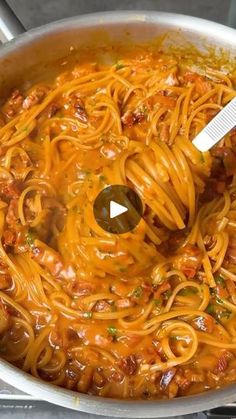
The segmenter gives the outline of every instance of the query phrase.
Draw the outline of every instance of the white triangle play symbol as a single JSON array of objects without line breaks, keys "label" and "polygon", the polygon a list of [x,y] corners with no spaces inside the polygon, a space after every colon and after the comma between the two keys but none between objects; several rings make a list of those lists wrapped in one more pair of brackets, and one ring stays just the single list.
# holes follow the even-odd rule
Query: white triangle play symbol
[{"label": "white triangle play symbol", "polygon": [[110,217],[111,219],[116,217],[128,211],[128,207],[127,209],[126,207],[121,205],[116,202],[111,200],[110,203]]}]

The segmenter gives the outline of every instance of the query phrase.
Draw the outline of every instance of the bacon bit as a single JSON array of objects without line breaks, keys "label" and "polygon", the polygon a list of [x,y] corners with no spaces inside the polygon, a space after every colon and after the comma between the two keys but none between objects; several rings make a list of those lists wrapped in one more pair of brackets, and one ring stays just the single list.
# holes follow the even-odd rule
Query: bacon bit
[{"label": "bacon bit", "polygon": [[12,281],[11,278],[10,274],[9,276],[8,266],[3,263],[0,262],[0,288],[1,290],[9,288]]},{"label": "bacon bit", "polygon": [[207,252],[208,251],[215,245],[216,241],[215,237],[208,235],[207,234],[204,238],[204,244],[206,248]]},{"label": "bacon bit", "polygon": [[210,316],[208,316],[200,317],[202,316],[198,317],[194,320],[194,323],[198,328],[199,329],[205,332],[212,333],[214,329],[215,323],[214,319]]},{"label": "bacon bit", "polygon": [[117,383],[121,383],[123,381],[124,377],[124,376],[121,372],[115,371],[113,371],[109,378],[109,381],[113,381]]},{"label": "bacon bit", "polygon": [[10,288],[11,280],[11,276],[6,273],[0,272],[0,290],[4,290]]},{"label": "bacon bit", "polygon": [[173,381],[172,380],[168,388],[168,395],[169,399],[171,399],[177,396],[178,391],[179,389],[178,384]]},{"label": "bacon bit", "polygon": [[138,109],[132,112],[131,110],[126,111],[123,115],[122,114],[121,120],[123,124],[129,126],[127,127],[132,127],[134,124],[142,122],[145,118],[145,113],[141,110]]},{"label": "bacon bit", "polygon": [[165,371],[162,375],[160,381],[160,386],[161,390],[166,390],[166,389],[169,385],[176,373],[176,368],[170,368],[170,369]]},{"label": "bacon bit", "polygon": [[228,147],[222,146],[224,147],[214,147],[212,150],[212,154],[214,157],[218,157],[223,163],[224,167],[226,171],[226,175],[229,176],[236,174],[236,155],[232,149]]},{"label": "bacon bit", "polygon": [[156,363],[156,362],[161,360],[155,348],[151,347],[146,347],[148,348],[142,348],[137,356],[137,359],[143,363],[141,364],[147,364],[151,365]]},{"label": "bacon bit", "polygon": [[170,283],[169,282],[165,282],[159,286],[157,290],[157,291],[154,292],[154,297],[155,299],[159,299],[162,294],[167,291],[171,289]]},{"label": "bacon bit", "polygon": [[19,218],[18,211],[18,200],[16,199],[11,199],[10,203],[9,204],[7,212],[6,219],[7,224],[11,225],[15,225],[17,222]]},{"label": "bacon bit", "polygon": [[152,345],[153,345],[157,353],[159,354],[161,349],[162,349],[162,347],[160,341],[156,339],[153,339],[152,341]]},{"label": "bacon bit", "polygon": [[191,385],[191,381],[187,379],[187,378],[183,376],[178,373],[177,373],[174,378],[174,380],[178,386],[179,386],[182,391],[184,391]]},{"label": "bacon bit", "polygon": [[5,198],[15,198],[13,199],[19,198],[20,195],[23,189],[23,182],[16,180],[12,180],[8,182],[3,184],[0,184],[1,195],[4,195]]},{"label": "bacon bit", "polygon": [[82,122],[85,123],[87,123],[88,119],[84,104],[81,98],[77,96],[76,97],[76,102],[74,103],[74,107],[76,111],[75,112],[76,117]]},{"label": "bacon bit", "polygon": [[130,332],[131,333],[127,334],[127,337],[126,338],[129,346],[132,347],[137,345],[142,339],[143,338],[138,335],[133,334],[135,333]]},{"label": "bacon bit", "polygon": [[67,340],[70,342],[78,341],[78,336],[77,331],[71,328],[70,327],[67,331],[66,336],[67,336]]},{"label": "bacon bit", "polygon": [[158,92],[159,93],[155,94],[152,98],[152,101],[153,105],[156,104],[162,105],[164,107],[171,110],[175,109],[176,105],[176,100],[174,97],[168,96],[163,95]]},{"label": "bacon bit", "polygon": [[37,88],[33,91],[24,99],[22,107],[26,110],[30,109],[31,107],[39,103],[43,100],[45,96],[45,92],[44,90],[40,88]]},{"label": "bacon bit", "polygon": [[228,365],[228,361],[232,359],[233,357],[232,353],[230,352],[225,350],[220,356],[218,359],[217,365],[214,371],[214,373],[218,373],[223,372],[227,369]]},{"label": "bacon bit", "polygon": [[234,282],[232,280],[228,279],[224,282],[226,283],[226,287],[231,298],[234,304],[236,304],[236,286]]},{"label": "bacon bit", "polygon": [[182,271],[188,279],[194,278],[194,277],[196,274],[196,269],[192,267],[193,268],[189,267],[184,267],[186,268],[182,268]]},{"label": "bacon bit", "polygon": [[78,380],[78,376],[80,375],[80,370],[78,366],[72,364],[71,366],[70,364],[66,370],[66,376],[67,376],[69,380],[68,380],[72,385],[72,387],[68,387],[72,389],[74,383],[75,384]]},{"label": "bacon bit", "polygon": [[100,388],[104,387],[106,383],[106,379],[102,376],[101,372],[95,371],[94,375],[93,376],[93,381],[96,387]]},{"label": "bacon bit", "polygon": [[218,374],[214,374],[213,372],[209,371],[208,370],[207,375],[208,380],[211,380],[209,381],[213,383],[214,386],[220,379],[220,378]]},{"label": "bacon bit", "polygon": [[25,252],[27,249],[25,245],[25,229],[20,227],[17,227],[17,229],[10,228],[5,230],[3,233],[3,243],[4,247],[8,247],[8,246],[12,247],[16,247],[15,252],[20,254],[23,250]]},{"label": "bacon bit", "polygon": [[95,304],[94,311],[99,312],[110,312],[112,309],[111,305],[106,301],[105,300],[101,300],[99,301]]},{"label": "bacon bit", "polygon": [[127,111],[122,115],[121,120],[123,124],[129,126],[127,127],[132,127],[133,123],[134,125],[134,120],[133,113],[129,110]]},{"label": "bacon bit", "polygon": [[59,110],[59,106],[56,104],[52,103],[48,108],[48,112],[47,114],[48,118],[52,118],[56,113]]},{"label": "bacon bit", "polygon": [[2,303],[0,301],[0,334],[1,334],[7,330],[9,326],[10,318],[10,317],[6,309]]},{"label": "bacon bit", "polygon": [[228,365],[228,361],[224,355],[222,355],[219,359],[217,364],[216,371],[217,372],[222,372],[226,370]]},{"label": "bacon bit", "polygon": [[57,330],[53,329],[50,334],[49,338],[50,342],[51,345],[57,347],[63,347],[63,337],[61,333]]},{"label": "bacon bit", "polygon": [[216,181],[215,187],[215,191],[219,194],[223,194],[226,188],[226,182],[224,181]]},{"label": "bacon bit", "polygon": [[228,298],[229,294],[227,290],[227,289],[224,288],[221,284],[217,284],[216,288],[216,292],[217,296],[219,296],[221,298]]},{"label": "bacon bit", "polygon": [[121,370],[127,375],[134,375],[136,372],[138,367],[135,355],[130,355],[126,357],[119,360],[118,365]]},{"label": "bacon bit", "polygon": [[160,380],[161,373],[160,371],[156,371],[150,374],[150,381],[155,384],[158,384],[159,378]]},{"label": "bacon bit", "polygon": [[192,369],[189,369],[185,370],[185,377],[192,382],[196,383],[200,382],[204,382],[204,373],[202,372],[197,372],[190,370]]},{"label": "bacon bit", "polygon": [[213,117],[214,117],[218,114],[220,110],[218,109],[211,109],[207,111],[206,114],[206,122],[210,122]]},{"label": "bacon bit", "polygon": [[16,232],[14,230],[8,229],[4,231],[3,236],[3,240],[4,246],[14,246],[16,242]]},{"label": "bacon bit", "polygon": [[160,124],[160,140],[169,145],[171,145],[170,138],[170,136],[169,125],[165,124],[161,123],[163,124]]},{"label": "bacon bit", "polygon": [[128,298],[123,298],[121,299],[120,299],[116,301],[115,302],[115,306],[119,309],[128,308],[133,306],[133,305],[132,301]]},{"label": "bacon bit", "polygon": [[8,104],[11,106],[20,106],[22,104],[23,100],[23,96],[20,92],[19,89],[15,89],[12,93],[8,101]]},{"label": "bacon bit", "polygon": [[17,226],[17,229],[13,228],[6,229],[3,233],[3,245],[5,248],[10,247],[14,247],[14,252],[16,253],[20,253],[25,252],[28,250],[28,246],[26,242],[25,241],[25,229],[21,227]]},{"label": "bacon bit", "polygon": [[77,296],[85,296],[90,295],[94,292],[95,292],[96,287],[97,286],[89,282],[83,281],[73,281],[70,285],[69,283],[69,287],[68,291],[70,295]]},{"label": "bacon bit", "polygon": [[175,268],[176,268],[184,273],[187,277],[188,278],[193,278],[201,267],[203,255],[201,250],[197,247],[192,245],[187,245],[182,248],[176,255],[176,257],[173,264]]},{"label": "bacon bit", "polygon": [[18,89],[17,89],[13,91],[9,99],[4,107],[4,109],[3,113],[9,118],[15,116],[20,109],[23,101],[23,97]]},{"label": "bacon bit", "polygon": [[229,241],[229,243],[226,255],[227,255],[229,262],[233,264],[236,264],[236,239],[232,237],[231,237]]},{"label": "bacon bit", "polygon": [[93,377],[93,367],[89,366],[86,366],[77,384],[77,389],[78,391],[83,393],[87,393],[91,385]]},{"label": "bacon bit", "polygon": [[44,267],[46,267],[53,276],[60,276],[60,275],[64,269],[64,267],[60,256],[59,253],[54,250],[43,243],[38,243],[36,244],[38,245],[33,248],[32,256],[38,263]]},{"label": "bacon bit", "polygon": [[210,81],[207,80],[202,76],[196,73],[192,72],[186,72],[183,77],[188,83],[188,81],[194,83],[195,83],[195,89],[197,93],[201,96],[210,91],[212,87]]}]

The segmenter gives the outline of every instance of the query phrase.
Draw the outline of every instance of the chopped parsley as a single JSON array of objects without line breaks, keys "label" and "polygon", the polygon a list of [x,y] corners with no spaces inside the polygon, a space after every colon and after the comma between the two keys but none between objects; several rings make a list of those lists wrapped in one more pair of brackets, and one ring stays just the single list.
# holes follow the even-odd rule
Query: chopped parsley
[{"label": "chopped parsley", "polygon": [[214,278],[216,283],[223,286],[225,285],[225,281],[223,277],[219,275],[216,275]]},{"label": "chopped parsley", "polygon": [[107,177],[103,175],[100,175],[99,178],[100,182],[106,182],[107,181]]},{"label": "chopped parsley", "polygon": [[167,290],[167,291],[163,293],[164,298],[167,299],[172,295],[172,291],[171,290]]},{"label": "chopped parsley", "polygon": [[153,301],[156,306],[160,306],[162,302],[161,299],[153,299]]},{"label": "chopped parsley", "polygon": [[208,314],[212,314],[215,313],[215,309],[213,304],[209,304],[206,309],[206,311]]},{"label": "chopped parsley", "polygon": [[109,326],[107,329],[107,330],[110,336],[111,335],[112,337],[116,337],[117,333],[117,328],[114,326]]},{"label": "chopped parsley", "polygon": [[26,233],[25,240],[26,238],[26,242],[31,249],[33,249],[35,247],[34,242],[37,237],[35,233],[31,230],[30,230]]},{"label": "chopped parsley", "polygon": [[119,267],[119,271],[122,272],[126,272],[127,271],[127,267],[124,266],[120,266],[122,267]]},{"label": "chopped parsley", "polygon": [[220,299],[217,295],[216,297],[216,301],[218,304],[222,304],[223,303],[222,299]]},{"label": "chopped parsley", "polygon": [[143,293],[143,290],[141,286],[139,286],[135,289],[134,290],[132,294],[134,297],[138,298],[142,297]]},{"label": "chopped parsley", "polygon": [[171,336],[170,336],[173,341],[177,341],[178,340],[178,336],[173,335]]},{"label": "chopped parsley", "polygon": [[124,64],[118,62],[115,67],[117,69],[115,70],[120,70],[120,69],[124,68]]},{"label": "chopped parsley", "polygon": [[187,287],[183,289],[178,293],[180,294],[178,295],[185,296],[191,295],[199,293],[198,292],[197,288],[193,287]]},{"label": "chopped parsley", "polygon": [[204,155],[201,151],[200,160],[202,163],[205,163],[205,160]]}]

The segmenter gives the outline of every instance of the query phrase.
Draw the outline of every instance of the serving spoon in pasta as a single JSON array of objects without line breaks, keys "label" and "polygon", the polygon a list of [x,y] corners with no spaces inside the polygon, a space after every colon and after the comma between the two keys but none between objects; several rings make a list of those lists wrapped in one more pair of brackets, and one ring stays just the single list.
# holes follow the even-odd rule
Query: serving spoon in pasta
[{"label": "serving spoon in pasta", "polygon": [[196,137],[193,141],[193,143],[198,150],[202,152],[208,151],[211,148],[217,143],[232,129],[236,126],[236,98],[235,98],[229,102],[210,122]]}]

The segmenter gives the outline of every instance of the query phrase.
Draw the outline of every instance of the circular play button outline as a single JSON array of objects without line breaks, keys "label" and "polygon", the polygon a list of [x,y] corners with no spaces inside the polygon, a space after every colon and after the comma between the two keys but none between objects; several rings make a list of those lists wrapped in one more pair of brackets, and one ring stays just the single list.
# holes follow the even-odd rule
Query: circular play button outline
[{"label": "circular play button outline", "polygon": [[101,228],[106,231],[113,234],[123,234],[132,231],[138,224],[143,214],[143,207],[141,199],[135,191],[127,186],[123,185],[110,185],[102,190],[95,199],[93,209],[94,216],[96,221]]}]

